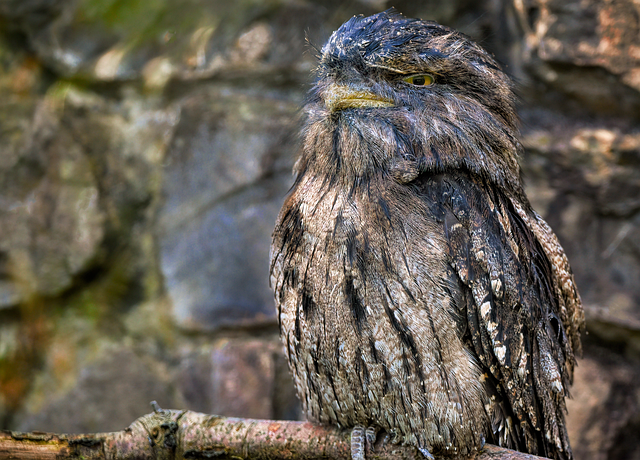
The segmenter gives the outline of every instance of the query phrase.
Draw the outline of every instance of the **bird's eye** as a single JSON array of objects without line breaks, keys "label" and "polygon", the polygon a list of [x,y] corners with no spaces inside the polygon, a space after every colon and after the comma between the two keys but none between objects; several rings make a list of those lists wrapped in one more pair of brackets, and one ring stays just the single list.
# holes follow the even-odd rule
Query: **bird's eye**
[{"label": "bird's eye", "polygon": [[403,82],[404,81],[413,85],[418,86],[429,86],[433,84],[434,80],[433,76],[426,74],[418,74],[416,75],[411,75],[403,78]]}]

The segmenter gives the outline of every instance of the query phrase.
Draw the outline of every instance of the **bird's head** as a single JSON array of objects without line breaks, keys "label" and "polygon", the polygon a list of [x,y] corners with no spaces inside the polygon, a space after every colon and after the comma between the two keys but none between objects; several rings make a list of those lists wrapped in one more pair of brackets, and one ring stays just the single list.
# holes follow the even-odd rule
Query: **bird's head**
[{"label": "bird's head", "polygon": [[312,168],[315,162],[323,171],[345,176],[361,176],[389,172],[401,180],[408,181],[425,171],[442,171],[448,168],[465,168],[508,186],[520,187],[520,175],[517,157],[520,147],[517,137],[517,121],[510,81],[490,55],[463,34],[434,22],[407,18],[391,10],[368,17],[355,16],[335,31],[321,50],[316,82],[305,107],[306,121],[303,153],[297,168],[299,172]]}]

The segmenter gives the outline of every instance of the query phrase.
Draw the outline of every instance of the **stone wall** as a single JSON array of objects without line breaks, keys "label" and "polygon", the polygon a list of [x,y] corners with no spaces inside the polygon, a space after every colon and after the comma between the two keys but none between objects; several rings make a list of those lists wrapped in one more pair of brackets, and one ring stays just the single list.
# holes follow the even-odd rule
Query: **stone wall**
[{"label": "stone wall", "polygon": [[[0,0],[0,429],[76,432],[119,430],[150,409],[149,401],[157,400],[161,406],[237,416],[290,419],[301,417],[277,337],[272,296],[268,287],[268,248],[274,219],[289,186],[297,141],[297,111],[304,98],[316,60],[313,45],[321,45],[330,33],[353,14],[370,14],[392,6],[387,1],[201,0]],[[492,51],[518,83],[525,155],[522,159],[530,199],[557,232],[571,260],[586,308],[585,355],[578,368],[568,417],[576,459],[640,459],[640,185],[640,6],[634,0],[454,0],[446,2],[400,2],[393,4],[405,15],[433,19],[468,33]]]}]

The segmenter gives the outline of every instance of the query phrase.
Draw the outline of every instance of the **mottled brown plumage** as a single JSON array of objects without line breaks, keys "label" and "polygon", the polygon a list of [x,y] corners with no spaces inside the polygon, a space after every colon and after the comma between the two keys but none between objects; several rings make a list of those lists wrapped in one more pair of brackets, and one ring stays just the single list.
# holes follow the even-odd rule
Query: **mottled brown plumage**
[{"label": "mottled brown plumage", "polygon": [[354,17],[339,28],[322,48],[317,81],[304,108],[303,146],[295,168],[296,180],[278,218],[273,238],[271,275],[285,351],[305,413],[313,421],[355,429],[352,455],[360,459],[363,426],[387,431],[393,441],[416,446],[425,454],[470,454],[486,442],[559,459],[572,458],[564,422],[565,405],[584,319],[581,304],[566,256],[550,228],[531,207],[523,191],[517,157],[521,151],[510,81],[486,52],[460,33],[432,22],[407,19],[390,10],[370,17]]}]

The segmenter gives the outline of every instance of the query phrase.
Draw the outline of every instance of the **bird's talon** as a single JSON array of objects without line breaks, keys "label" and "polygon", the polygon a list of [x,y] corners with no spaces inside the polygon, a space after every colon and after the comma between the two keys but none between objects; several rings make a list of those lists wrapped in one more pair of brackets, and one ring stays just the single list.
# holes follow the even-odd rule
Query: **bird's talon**
[{"label": "bird's talon", "polygon": [[373,427],[374,426],[371,426],[367,427],[365,432],[366,446],[366,451],[370,452],[374,451],[375,444],[377,436],[377,428]]},{"label": "bird's talon", "polygon": [[365,452],[366,446],[365,433],[365,429],[362,425],[357,425],[352,428],[351,434],[351,454],[352,460],[365,460]]}]

